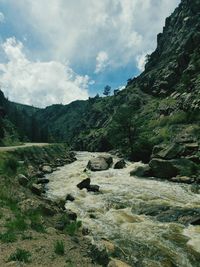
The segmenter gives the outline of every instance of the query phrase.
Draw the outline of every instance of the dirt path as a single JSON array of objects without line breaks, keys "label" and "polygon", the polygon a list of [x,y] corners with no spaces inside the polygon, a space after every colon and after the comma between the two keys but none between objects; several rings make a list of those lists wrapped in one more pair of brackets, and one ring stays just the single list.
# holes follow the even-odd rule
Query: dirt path
[{"label": "dirt path", "polygon": [[50,145],[47,143],[24,143],[26,144],[16,146],[2,147],[0,147],[0,152],[14,151],[15,150],[19,148],[22,148],[36,146],[41,146],[39,147],[44,146]]}]

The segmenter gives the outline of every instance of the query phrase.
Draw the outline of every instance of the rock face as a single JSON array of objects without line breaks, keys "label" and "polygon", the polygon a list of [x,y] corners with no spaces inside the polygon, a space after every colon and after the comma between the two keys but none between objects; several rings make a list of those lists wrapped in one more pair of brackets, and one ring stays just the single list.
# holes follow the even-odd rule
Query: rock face
[{"label": "rock face", "polygon": [[115,169],[122,169],[126,167],[126,163],[124,159],[123,159],[119,160],[119,161],[115,163],[114,168]]},{"label": "rock face", "polygon": [[91,170],[92,171],[101,171],[106,170],[110,168],[113,162],[113,160],[111,156],[99,156],[99,157],[92,159],[88,162],[87,168]]}]

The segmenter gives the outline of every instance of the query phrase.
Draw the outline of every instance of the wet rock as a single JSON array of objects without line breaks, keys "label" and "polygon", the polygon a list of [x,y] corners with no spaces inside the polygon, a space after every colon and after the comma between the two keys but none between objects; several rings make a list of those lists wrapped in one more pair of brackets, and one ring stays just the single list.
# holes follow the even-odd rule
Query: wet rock
[{"label": "wet rock", "polygon": [[56,204],[60,209],[65,210],[65,205],[66,203],[64,199],[60,199],[56,201]]},{"label": "wet rock", "polygon": [[59,210],[55,207],[51,205],[45,204],[47,203],[43,203],[41,204],[40,204],[39,208],[42,213],[43,214],[47,216],[53,216],[59,212]]},{"label": "wet rock", "polygon": [[96,185],[89,185],[89,188],[88,186],[87,191],[92,192],[99,192],[100,186]]},{"label": "wet rock", "polygon": [[111,260],[108,265],[108,267],[131,267],[131,266],[125,263],[120,260],[116,259],[111,259]]},{"label": "wet rock", "polygon": [[194,179],[190,177],[186,176],[179,176],[169,179],[174,182],[183,183],[185,183],[190,184],[194,182]]},{"label": "wet rock", "polygon": [[149,165],[145,165],[143,166],[139,166],[130,172],[130,175],[133,176],[144,177],[148,177],[152,176],[151,167],[150,169]]},{"label": "wet rock", "polygon": [[197,217],[192,219],[189,223],[189,224],[194,225],[200,225],[200,216]]},{"label": "wet rock", "polygon": [[88,162],[87,167],[89,169],[92,171],[101,171],[106,170],[110,168],[113,162],[113,160],[111,156],[99,156],[99,157],[92,159]]},{"label": "wet rock", "polygon": [[68,208],[65,212],[65,213],[67,216],[69,220],[76,221],[77,217],[77,214],[69,209]]},{"label": "wet rock", "polygon": [[39,171],[34,175],[38,178],[43,178],[44,177],[44,173],[41,171]]},{"label": "wet rock", "polygon": [[88,228],[84,227],[82,229],[82,235],[87,236],[85,235],[89,235],[90,231]]},{"label": "wet rock", "polygon": [[45,178],[41,178],[37,180],[37,184],[44,184],[49,183],[49,179]]},{"label": "wet rock", "polygon": [[42,172],[46,174],[49,174],[53,172],[52,168],[48,165],[44,165],[42,168]]},{"label": "wet rock", "polygon": [[126,163],[124,159],[123,159],[119,160],[119,161],[115,163],[114,168],[115,169],[122,169],[126,167]]},{"label": "wet rock", "polygon": [[27,185],[29,181],[29,180],[25,175],[21,174],[19,174],[17,178],[18,178],[18,180],[19,184],[23,186],[27,186]]},{"label": "wet rock", "polygon": [[67,194],[67,195],[65,199],[67,201],[69,201],[73,202],[75,199],[71,194]]},{"label": "wet rock", "polygon": [[87,178],[85,179],[81,182],[78,184],[77,183],[77,187],[81,190],[85,188],[88,189],[90,185],[91,180],[89,179],[91,178]]},{"label": "wet rock", "polygon": [[32,193],[33,193],[39,196],[43,193],[44,193],[44,189],[42,185],[40,184],[32,184],[31,189]]}]

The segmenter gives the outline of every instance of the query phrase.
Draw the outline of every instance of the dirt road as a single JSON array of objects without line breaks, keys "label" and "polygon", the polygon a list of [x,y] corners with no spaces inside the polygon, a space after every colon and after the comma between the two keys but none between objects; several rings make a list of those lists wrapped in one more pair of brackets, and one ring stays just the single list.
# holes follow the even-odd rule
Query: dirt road
[{"label": "dirt road", "polygon": [[25,144],[17,146],[1,147],[0,148],[0,152],[4,152],[16,150],[16,149],[21,148],[36,146],[46,146],[50,144],[46,143],[25,143]]}]

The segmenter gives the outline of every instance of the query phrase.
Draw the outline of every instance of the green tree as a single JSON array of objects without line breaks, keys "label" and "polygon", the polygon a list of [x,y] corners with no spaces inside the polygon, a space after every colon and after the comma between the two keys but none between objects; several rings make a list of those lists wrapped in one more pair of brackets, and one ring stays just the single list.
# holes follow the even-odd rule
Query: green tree
[{"label": "green tree", "polygon": [[108,85],[107,84],[104,88],[103,94],[106,96],[109,96],[111,92],[111,87]]}]

